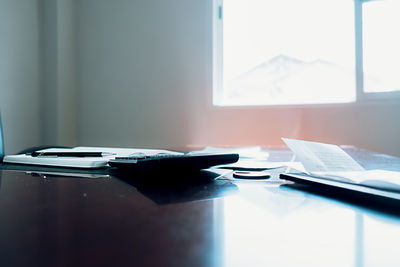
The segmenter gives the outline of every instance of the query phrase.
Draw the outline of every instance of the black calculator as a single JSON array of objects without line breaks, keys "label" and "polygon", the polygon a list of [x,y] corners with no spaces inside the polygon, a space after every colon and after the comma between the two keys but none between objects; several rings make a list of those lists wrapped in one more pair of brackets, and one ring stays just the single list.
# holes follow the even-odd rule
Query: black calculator
[{"label": "black calculator", "polygon": [[137,157],[117,157],[109,161],[109,166],[124,170],[144,172],[156,172],[166,170],[195,170],[206,169],[218,165],[233,163],[238,161],[239,155],[235,153],[211,154],[193,154],[190,153],[186,154],[176,155],[164,154],[151,156]]}]

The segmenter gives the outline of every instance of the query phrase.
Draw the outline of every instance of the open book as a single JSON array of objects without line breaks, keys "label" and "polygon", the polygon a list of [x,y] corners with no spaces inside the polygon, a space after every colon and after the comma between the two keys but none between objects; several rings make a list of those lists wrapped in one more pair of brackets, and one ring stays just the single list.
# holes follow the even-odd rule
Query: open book
[{"label": "open book", "polygon": [[332,180],[340,182],[355,184],[371,187],[379,189],[391,191],[400,192],[400,172],[391,171],[383,170],[366,170],[364,171],[345,172],[317,173],[311,173],[312,176],[320,177],[320,178]]},{"label": "open book", "polygon": [[381,170],[366,170],[349,155],[338,146],[330,144],[282,138],[283,140],[294,153],[296,157],[302,164],[307,174],[311,176],[334,181],[371,187],[378,189],[400,192],[400,172]]}]

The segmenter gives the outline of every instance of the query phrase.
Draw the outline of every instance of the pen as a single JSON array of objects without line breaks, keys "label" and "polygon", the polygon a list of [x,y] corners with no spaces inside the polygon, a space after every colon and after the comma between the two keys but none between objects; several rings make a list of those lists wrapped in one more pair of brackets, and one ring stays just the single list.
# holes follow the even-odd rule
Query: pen
[{"label": "pen", "polygon": [[26,154],[29,155],[33,157],[99,157],[115,155],[115,153],[105,152],[44,152],[36,151],[34,152]]}]

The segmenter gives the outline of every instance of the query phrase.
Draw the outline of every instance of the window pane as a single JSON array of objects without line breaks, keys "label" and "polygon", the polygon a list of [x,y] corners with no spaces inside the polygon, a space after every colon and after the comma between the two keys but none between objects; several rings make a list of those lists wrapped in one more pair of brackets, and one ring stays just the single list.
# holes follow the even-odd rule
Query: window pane
[{"label": "window pane", "polygon": [[224,5],[223,30],[223,90],[224,104],[231,105],[266,104],[271,105],[282,104],[328,103],[350,102],[355,100],[354,33],[354,8],[352,0],[225,0]]},{"label": "window pane", "polygon": [[400,90],[400,76],[399,72],[400,52],[400,37],[399,33],[400,19],[400,0],[386,0],[384,1],[373,1],[363,4],[363,37],[364,59],[364,92],[387,92]]}]

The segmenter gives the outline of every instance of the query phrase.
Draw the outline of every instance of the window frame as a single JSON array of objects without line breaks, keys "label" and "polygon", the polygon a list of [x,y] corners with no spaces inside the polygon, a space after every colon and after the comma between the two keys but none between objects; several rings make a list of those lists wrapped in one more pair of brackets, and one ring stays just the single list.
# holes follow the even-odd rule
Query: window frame
[{"label": "window frame", "polygon": [[250,105],[246,104],[242,105],[224,103],[223,72],[223,0],[215,0],[213,3],[213,62],[213,69],[212,102],[213,106],[224,107],[283,107],[318,107],[348,105],[371,104],[395,102],[400,100],[400,91],[382,92],[364,92],[364,80],[363,63],[364,59],[363,46],[363,4],[373,1],[382,1],[380,0],[353,0],[354,6],[354,12],[355,64],[355,82],[356,98],[354,102],[344,103],[293,104],[271,105],[266,104],[258,105]]}]

